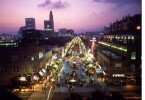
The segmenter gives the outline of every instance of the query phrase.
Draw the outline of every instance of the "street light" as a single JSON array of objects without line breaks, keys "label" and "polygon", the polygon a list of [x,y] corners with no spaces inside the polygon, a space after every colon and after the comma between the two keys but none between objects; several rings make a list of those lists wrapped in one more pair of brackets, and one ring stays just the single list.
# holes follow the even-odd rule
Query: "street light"
[{"label": "street light", "polygon": [[142,27],[138,25],[136,28],[138,30],[142,29],[140,28]]},{"label": "street light", "polygon": [[[33,60],[34,66],[33,66],[32,79],[33,79],[34,73],[36,73],[35,62],[34,63],[35,59],[32,55],[31,60],[32,62]],[[33,92],[34,90],[34,83],[33,85]],[[33,81],[33,80],[32,80],[32,81]]]},{"label": "street light", "polygon": [[32,55],[31,60],[33,61],[34,65],[33,64],[34,69],[34,73],[36,73],[35,61],[35,59]]}]

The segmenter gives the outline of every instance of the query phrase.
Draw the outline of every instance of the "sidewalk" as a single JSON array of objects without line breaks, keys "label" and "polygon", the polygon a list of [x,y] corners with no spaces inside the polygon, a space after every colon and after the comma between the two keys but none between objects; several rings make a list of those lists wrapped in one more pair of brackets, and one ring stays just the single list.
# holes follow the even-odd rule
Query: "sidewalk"
[{"label": "sidewalk", "polygon": [[31,95],[28,100],[47,100],[48,92],[48,88],[44,90],[42,90],[42,85],[41,85],[38,87],[37,88]]},{"label": "sidewalk", "polygon": [[47,94],[44,90],[42,91],[34,91],[31,95],[28,100],[47,100]]}]

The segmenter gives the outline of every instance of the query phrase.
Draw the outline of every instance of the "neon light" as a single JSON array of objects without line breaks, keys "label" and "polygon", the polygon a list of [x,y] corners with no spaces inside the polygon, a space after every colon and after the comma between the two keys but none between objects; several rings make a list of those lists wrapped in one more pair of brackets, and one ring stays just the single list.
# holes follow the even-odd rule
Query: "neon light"
[{"label": "neon light", "polygon": [[122,47],[116,46],[108,43],[102,42],[97,42],[100,44],[113,48],[123,51],[127,52],[127,49]]}]

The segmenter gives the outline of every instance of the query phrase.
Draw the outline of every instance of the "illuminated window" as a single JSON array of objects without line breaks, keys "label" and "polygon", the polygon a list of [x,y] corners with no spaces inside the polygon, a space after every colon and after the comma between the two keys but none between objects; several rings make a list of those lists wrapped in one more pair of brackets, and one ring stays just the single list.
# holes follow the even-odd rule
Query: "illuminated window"
[{"label": "illuminated window", "polygon": [[129,37],[128,35],[128,39],[131,39],[130,35]]},{"label": "illuminated window", "polygon": [[134,36],[133,35],[131,39],[134,40]]},{"label": "illuminated window", "polygon": [[47,25],[47,28],[49,28],[49,25]]},{"label": "illuminated window", "polygon": [[131,55],[131,59],[134,60],[136,59],[136,52],[132,52]]}]

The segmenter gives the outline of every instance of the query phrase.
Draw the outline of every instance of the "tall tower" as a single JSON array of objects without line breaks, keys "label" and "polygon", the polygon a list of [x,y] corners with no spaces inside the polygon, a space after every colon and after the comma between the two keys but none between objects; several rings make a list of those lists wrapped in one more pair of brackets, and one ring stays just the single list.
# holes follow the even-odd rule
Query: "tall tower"
[{"label": "tall tower", "polygon": [[50,11],[49,18],[49,20],[44,20],[44,24],[45,36],[46,38],[53,37],[54,33],[53,35],[54,31],[54,26],[53,15],[52,11]]},{"label": "tall tower", "polygon": [[50,12],[50,16],[49,14],[50,20],[49,19],[50,23],[50,30],[51,28],[53,33],[54,31],[54,27],[53,14],[51,10]]},{"label": "tall tower", "polygon": [[35,29],[36,28],[35,23],[35,19],[33,18],[25,18],[26,29]]}]

